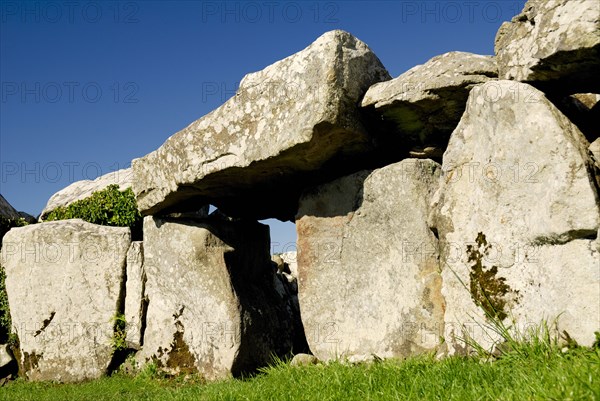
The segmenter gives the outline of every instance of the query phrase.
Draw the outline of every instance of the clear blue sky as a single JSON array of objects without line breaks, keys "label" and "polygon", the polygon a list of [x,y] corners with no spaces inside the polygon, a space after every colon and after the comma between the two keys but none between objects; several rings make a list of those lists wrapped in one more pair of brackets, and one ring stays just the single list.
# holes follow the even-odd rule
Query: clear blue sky
[{"label": "clear blue sky", "polygon": [[[455,50],[493,55],[494,37],[500,24],[522,10],[525,1],[260,1],[238,2],[208,1],[77,1],[23,2],[2,0],[0,7],[0,192],[16,209],[38,215],[51,195],[76,180],[89,179],[130,165],[131,159],[142,156],[157,148],[171,135],[218,106],[234,93],[242,77],[304,48],[326,31],[342,28],[367,43],[394,77],[436,55]],[[295,237],[294,225],[269,221],[272,225],[273,251],[292,250]]]}]

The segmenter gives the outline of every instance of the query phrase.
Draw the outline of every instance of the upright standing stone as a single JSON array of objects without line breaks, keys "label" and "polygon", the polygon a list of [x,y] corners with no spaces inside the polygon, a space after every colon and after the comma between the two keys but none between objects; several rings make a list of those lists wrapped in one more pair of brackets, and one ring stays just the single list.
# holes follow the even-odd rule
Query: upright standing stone
[{"label": "upright standing stone", "polygon": [[270,362],[273,355],[282,357],[291,352],[293,344],[293,321],[286,308],[287,304],[274,288],[275,270],[270,261],[269,250],[270,246],[268,226],[253,222],[234,222],[209,217],[192,220],[160,218],[149,216],[144,219],[144,269],[147,276],[146,291],[148,306],[143,348],[138,357],[142,362],[155,360],[161,368],[173,372],[200,372],[207,380],[248,373]]},{"label": "upright standing stone", "polygon": [[132,348],[139,348],[143,343],[143,331],[145,327],[145,317],[147,306],[147,302],[145,294],[146,276],[144,269],[143,241],[133,241],[127,253],[126,288],[125,308],[124,312],[126,323],[126,340]]},{"label": "upright standing stone", "polygon": [[491,330],[484,330],[494,319],[523,332],[545,320],[561,332],[565,330],[582,345],[592,345],[595,332],[600,326],[600,256],[597,237],[600,217],[599,199],[594,186],[586,140],[578,129],[538,90],[528,85],[511,81],[498,81],[484,84],[472,90],[465,113],[451,138],[444,156],[442,186],[437,194],[431,223],[438,231],[442,251],[443,285],[442,292],[446,300],[445,322],[447,327],[446,339],[452,352],[461,351],[465,344],[457,338],[468,335],[485,347],[489,347],[501,338]]},{"label": "upright standing stone", "polygon": [[130,230],[126,228],[105,227],[78,220],[64,220],[11,229],[4,237],[0,263],[6,270],[6,285],[14,330],[18,336],[20,345],[20,369],[30,380],[72,382],[98,378],[106,373],[113,356],[114,317],[123,309],[124,283],[126,256],[130,243]]},{"label": "upright standing stone", "polygon": [[354,360],[370,359],[374,354],[381,358],[406,356],[435,349],[439,344],[439,336],[442,332],[444,303],[441,293],[441,278],[438,270],[437,240],[426,224],[430,201],[438,183],[439,165],[431,160],[408,159],[378,170],[361,172],[335,180],[306,192],[301,199],[297,220],[298,244],[299,294],[302,318],[311,350],[320,361],[346,357]]}]

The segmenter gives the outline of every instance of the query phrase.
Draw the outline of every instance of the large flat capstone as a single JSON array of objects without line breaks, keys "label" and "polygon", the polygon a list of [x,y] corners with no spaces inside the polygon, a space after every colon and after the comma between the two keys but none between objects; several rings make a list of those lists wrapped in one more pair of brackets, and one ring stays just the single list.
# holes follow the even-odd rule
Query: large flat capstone
[{"label": "large flat capstone", "polygon": [[383,131],[391,131],[393,135],[400,137],[398,141],[412,156],[426,158],[440,158],[446,146],[451,133],[458,123],[464,111],[470,90],[476,85],[497,78],[497,67],[493,57],[463,52],[449,52],[431,59],[422,65],[415,66],[395,79],[373,85],[366,93],[361,104],[377,116]]},{"label": "large flat capstone", "polygon": [[329,171],[357,168],[353,157],[373,149],[373,141],[361,122],[357,105],[370,85],[391,78],[375,54],[362,42],[347,32],[336,30],[324,34],[307,48],[260,71],[245,76],[236,94],[220,107],[172,136],[157,150],[133,162],[134,179],[133,186],[141,213],[148,215],[169,208],[195,210],[199,205],[212,203],[224,210],[232,204],[237,205],[227,214],[248,215],[255,218],[267,217],[293,218],[299,193],[307,182],[322,180]]}]

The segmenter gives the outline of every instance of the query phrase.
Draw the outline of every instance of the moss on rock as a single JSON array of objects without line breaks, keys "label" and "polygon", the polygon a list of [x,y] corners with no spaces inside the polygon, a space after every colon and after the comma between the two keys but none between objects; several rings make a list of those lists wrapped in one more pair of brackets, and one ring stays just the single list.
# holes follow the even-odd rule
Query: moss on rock
[{"label": "moss on rock", "polygon": [[488,318],[503,320],[507,317],[507,305],[508,299],[507,295],[510,293],[518,294],[518,291],[513,291],[506,281],[505,277],[497,277],[498,269],[497,265],[489,268],[483,265],[483,261],[493,246],[487,242],[486,236],[481,232],[479,232],[475,241],[477,245],[467,245],[467,251],[468,261],[473,263],[471,269],[469,276],[470,280],[469,288],[473,301],[484,310]]}]

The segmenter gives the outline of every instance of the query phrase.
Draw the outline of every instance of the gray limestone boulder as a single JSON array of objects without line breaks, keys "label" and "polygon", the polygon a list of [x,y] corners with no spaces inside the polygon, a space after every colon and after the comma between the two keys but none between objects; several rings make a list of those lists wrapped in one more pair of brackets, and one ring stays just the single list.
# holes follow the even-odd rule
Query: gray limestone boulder
[{"label": "gray limestone boulder", "polygon": [[315,365],[319,363],[319,360],[313,355],[301,353],[302,354],[296,354],[293,358],[290,363],[290,366],[298,366],[296,367]]},{"label": "gray limestone boulder", "polygon": [[404,145],[411,151],[410,156],[425,158],[441,158],[449,137],[459,121],[464,111],[468,95],[473,86],[496,78],[498,74],[497,66],[493,57],[463,52],[449,52],[431,59],[424,64],[416,66],[392,80],[375,84],[369,88],[362,101],[362,106],[378,116],[384,130],[390,130],[403,137]]},{"label": "gray limestone boulder", "polygon": [[[1,371],[14,361],[14,358],[10,349],[10,346],[7,344],[0,344],[0,371]],[[4,376],[0,376],[1,379]]]},{"label": "gray limestone boulder", "polygon": [[286,308],[289,302],[274,288],[276,271],[271,263],[269,252],[270,245],[268,226],[253,222],[234,222],[217,218],[171,219],[148,216],[144,218],[144,269],[147,278],[145,292],[148,302],[143,348],[136,357],[142,364],[154,361],[163,369],[172,373],[198,372],[208,379],[214,379],[245,374],[269,363],[273,355],[283,357],[292,352],[294,345],[294,326],[291,314]]},{"label": "gray limestone boulder", "polygon": [[443,328],[444,301],[441,294],[441,278],[438,267],[437,240],[428,227],[427,222],[431,199],[438,185],[439,165],[431,160],[409,159],[374,171],[363,171],[314,188],[302,196],[296,222],[298,235],[299,296],[303,322],[311,351],[319,360],[346,359],[353,361],[367,360],[375,355],[380,358],[402,357],[438,349]]},{"label": "gray limestone boulder", "polygon": [[595,160],[596,165],[600,168],[600,137],[593,142],[589,145],[589,150]]},{"label": "gray limestone boulder", "polygon": [[600,16],[600,3],[596,0],[529,0],[525,5],[523,11],[509,22],[503,23],[496,36],[495,49],[500,78],[527,82],[545,90],[567,94],[591,92],[600,93]]},{"label": "gray limestone boulder", "polygon": [[276,264],[279,274],[283,275],[290,283],[297,281],[298,274],[297,269],[297,251],[290,251],[283,253],[274,255],[271,260]]},{"label": "gray limestone boulder", "polygon": [[285,264],[287,264],[288,267],[290,271],[289,275],[290,274],[293,278],[297,278],[298,273],[297,272],[297,252],[295,251],[289,251],[281,254],[280,256]]},{"label": "gray limestone boulder", "polygon": [[11,350],[12,346],[8,344],[0,344],[0,387],[2,387],[6,382],[12,378],[16,378],[18,374],[18,365],[15,359]]},{"label": "gray limestone boulder", "polygon": [[600,137],[590,144],[589,148],[589,152],[592,160],[595,166],[594,173],[596,181],[599,194],[600,194]]},{"label": "gray limestone boulder", "polygon": [[304,50],[244,77],[236,94],[223,105],[172,136],[157,150],[133,162],[134,180],[133,187],[142,214],[149,215],[165,209],[173,208],[178,210],[211,203],[234,217],[244,215],[259,219],[263,217],[293,218],[299,193],[307,181],[322,179],[328,169],[351,168],[357,164],[352,158],[374,148],[373,140],[361,122],[357,105],[370,85],[391,78],[375,54],[362,42],[348,33],[336,30],[324,34]]},{"label": "gray limestone boulder", "polygon": [[133,241],[127,253],[126,288],[126,295],[124,308],[124,312],[126,324],[126,340],[130,348],[139,349],[143,342],[143,333],[145,326],[145,322],[147,306],[145,287],[147,279],[144,268],[143,241]]},{"label": "gray limestone boulder", "polygon": [[114,317],[123,310],[126,256],[130,243],[130,229],[95,225],[79,220],[65,220],[14,228],[5,235],[0,256],[0,263],[6,271],[6,286],[14,330],[18,336],[20,345],[20,355],[18,359],[20,370],[29,380],[71,382],[98,378],[107,372],[113,358]]},{"label": "gray limestone boulder", "polygon": [[132,182],[133,174],[131,168],[114,171],[92,180],[84,180],[75,182],[56,193],[49,199],[40,216],[40,221],[43,221],[44,217],[53,210],[59,207],[65,207],[75,202],[89,197],[95,192],[103,190],[110,185],[117,184],[120,190],[124,191],[132,186]]},{"label": "gray limestone boulder", "polygon": [[446,339],[451,353],[465,351],[465,343],[459,338],[470,337],[486,348],[491,349],[503,340],[490,328],[494,321],[501,322],[522,334],[545,321],[560,334],[564,330],[581,345],[591,345],[600,324],[600,258],[598,236],[600,217],[600,205],[592,174],[592,164],[584,135],[540,91],[526,84],[510,81],[499,81],[484,84],[473,89],[460,123],[453,133],[444,157],[442,184],[435,198],[430,224],[439,234],[443,283],[442,292],[446,301],[445,317]]},{"label": "gray limestone boulder", "polygon": [[580,93],[567,96],[550,99],[581,131],[585,135],[589,142],[593,142],[600,137],[600,127],[597,122],[600,121],[600,95],[591,93]]}]

